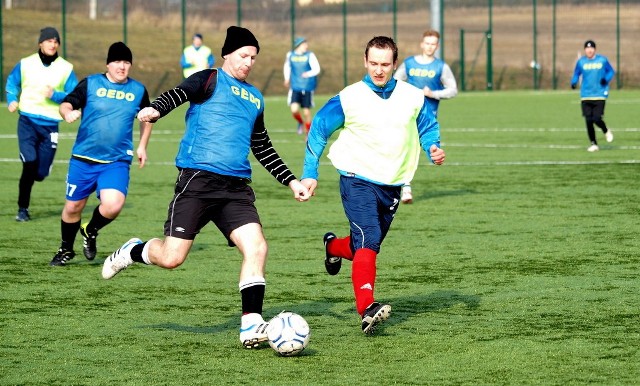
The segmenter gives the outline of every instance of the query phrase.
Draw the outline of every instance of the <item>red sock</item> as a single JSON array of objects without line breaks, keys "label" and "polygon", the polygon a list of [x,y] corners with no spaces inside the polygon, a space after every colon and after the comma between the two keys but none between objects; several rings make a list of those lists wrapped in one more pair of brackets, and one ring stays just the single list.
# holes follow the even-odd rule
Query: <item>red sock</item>
[{"label": "red sock", "polygon": [[294,113],[292,113],[293,118],[300,124],[304,123],[300,113],[298,112]]},{"label": "red sock", "polygon": [[332,240],[332,241],[328,243],[328,253],[332,256],[340,257],[349,260],[353,260],[353,254],[350,247],[350,236],[342,238],[336,238]]},{"label": "red sock", "polygon": [[306,132],[309,133],[311,124],[311,122],[306,122],[305,124]]},{"label": "red sock", "polygon": [[377,253],[371,249],[361,248],[356,251],[353,259],[352,272],[352,281],[356,302],[356,307],[358,314],[363,315],[365,310],[374,300],[374,292],[376,273],[376,259]]}]

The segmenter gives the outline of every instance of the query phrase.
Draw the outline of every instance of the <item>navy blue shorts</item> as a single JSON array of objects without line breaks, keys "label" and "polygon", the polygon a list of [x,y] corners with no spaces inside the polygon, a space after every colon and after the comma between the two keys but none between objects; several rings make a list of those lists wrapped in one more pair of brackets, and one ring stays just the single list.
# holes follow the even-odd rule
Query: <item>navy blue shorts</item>
[{"label": "navy blue shorts", "polygon": [[290,90],[288,97],[288,106],[294,103],[298,103],[302,108],[310,108],[314,106],[313,95],[313,91],[296,91]]},{"label": "navy blue shorts", "polygon": [[38,125],[26,116],[20,115],[18,122],[17,131],[19,146],[20,157],[23,163],[30,162],[38,162],[38,174],[36,180],[41,181],[50,174],[51,169],[57,149],[58,139],[58,125]]},{"label": "navy blue shorts", "polygon": [[365,248],[380,252],[381,244],[387,234],[400,202],[401,186],[389,186],[379,185],[353,177],[340,176],[340,192],[345,213],[350,223],[351,247],[353,252],[358,249]]},{"label": "navy blue shorts", "polygon": [[181,169],[176,182],[174,198],[169,204],[168,217],[164,226],[164,235],[193,241],[199,232],[209,221],[213,222],[227,239],[229,246],[234,246],[229,237],[231,232],[241,226],[251,223],[261,224],[255,205],[255,194],[245,179],[221,175],[206,171],[194,169]]}]

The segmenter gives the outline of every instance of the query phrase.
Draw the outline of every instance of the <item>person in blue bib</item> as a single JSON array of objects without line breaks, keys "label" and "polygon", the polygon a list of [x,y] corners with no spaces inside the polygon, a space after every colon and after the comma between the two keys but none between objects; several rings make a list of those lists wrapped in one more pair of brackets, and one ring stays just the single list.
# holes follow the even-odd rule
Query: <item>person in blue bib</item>
[{"label": "person in blue bib", "polygon": [[[451,69],[443,60],[436,57],[435,54],[439,46],[440,34],[434,30],[428,30],[423,33],[420,45],[422,52],[421,54],[408,57],[400,65],[394,74],[394,78],[400,80],[404,80],[422,90],[425,98],[437,119],[439,103],[441,99],[450,99],[456,96],[458,92],[456,80]],[[412,189],[409,181],[403,187],[401,201],[406,204],[411,204],[413,201]]]},{"label": "person in blue bib", "polygon": [[43,181],[50,174],[58,145],[59,123],[62,120],[58,111],[59,104],[78,83],[72,64],[59,56],[57,51],[61,41],[58,31],[52,27],[45,27],[40,31],[38,52],[20,60],[8,76],[5,88],[9,113],[19,111],[17,130],[20,158],[22,162],[22,171],[19,182],[18,210],[15,220],[24,223],[32,218],[29,210],[34,183]]},{"label": "person in blue bib", "polygon": [[109,279],[135,262],[170,269],[180,266],[186,259],[197,235],[206,224],[213,222],[228,241],[228,245],[237,247],[243,257],[239,280],[242,308],[240,328],[240,343],[247,348],[254,348],[268,341],[266,330],[268,323],[261,317],[266,284],[265,271],[268,248],[255,204],[255,194],[250,185],[252,169],[248,158],[250,151],[262,166],[281,184],[290,188],[296,201],[306,201],[309,197],[308,191],[294,176],[273,147],[264,122],[264,99],[259,89],[246,82],[261,47],[252,32],[242,27],[232,26],[227,29],[227,34],[221,53],[224,63],[220,68],[200,71],[192,75],[175,88],[165,92],[137,115],[141,122],[154,122],[184,103],[191,102],[186,114],[186,129],[179,146],[176,162],[178,173],[174,196],[169,205],[168,216],[164,226],[164,239],[153,238],[145,242],[133,237],[105,260],[102,272],[103,279]]},{"label": "person in blue bib", "polygon": [[317,79],[321,70],[319,62],[315,54],[308,49],[308,41],[303,37],[299,37],[294,40],[293,50],[287,53],[283,68],[284,82],[284,86],[289,88],[288,95],[288,102],[293,117],[298,123],[297,134],[307,134],[309,130],[311,122],[311,109],[314,105],[313,96],[317,86]]},{"label": "person in blue bib", "polygon": [[[75,238],[79,230],[83,240],[83,254],[90,261],[96,257],[98,232],[113,221],[123,209],[128,191],[130,165],[134,155],[133,126],[136,115],[141,109],[150,105],[149,95],[144,85],[128,76],[133,60],[131,51],[123,42],[115,42],[109,48],[106,62],[107,72],[89,76],[81,81],[63,101],[59,108],[60,114],[66,122],[71,123],[81,118],[75,142],[71,152],[66,184],[66,200],[61,216],[61,245],[51,261],[50,266],[63,266],[75,256],[74,247]],[[140,125],[140,141],[135,153],[141,168],[147,160],[146,150],[153,124],[143,121]],[[100,203],[95,207],[90,221],[81,225],[81,215],[92,192],[96,192]]]},{"label": "person in blue bib", "polygon": [[210,48],[203,44],[203,36],[199,33],[195,33],[192,38],[192,44],[184,48],[181,58],[181,66],[183,70],[184,79],[188,77],[194,73],[206,69],[214,68],[215,59]]},{"label": "person in blue bib", "polygon": [[444,162],[445,152],[440,147],[439,125],[421,90],[392,76],[397,63],[398,50],[393,38],[378,36],[369,41],[365,49],[364,62],[367,73],[362,80],[347,87],[327,102],[314,117],[308,137],[301,181],[313,196],[317,186],[319,162],[330,137],[339,130],[339,135],[330,148],[328,157],[340,175],[340,195],[350,230],[346,237],[338,237],[332,232],[327,232],[323,238],[325,246],[325,267],[330,276],[339,273],[343,258],[352,262],[351,280],[355,297],[356,310],[361,317],[361,329],[366,334],[372,334],[378,324],[390,317],[391,305],[375,301],[374,295],[377,257],[399,205],[402,185],[411,180],[417,168],[422,148],[432,163],[439,165]]},{"label": "person in blue bib", "polygon": [[585,120],[586,128],[590,144],[586,151],[594,152],[599,150],[594,125],[599,127],[604,134],[607,142],[613,142],[613,133],[607,126],[603,119],[606,100],[609,95],[609,83],[613,79],[615,72],[607,57],[596,53],[596,43],[592,40],[587,40],[584,45],[584,49],[585,55],[579,58],[576,64],[571,81],[572,90],[576,88],[581,77],[582,79],[580,93],[582,114]]}]

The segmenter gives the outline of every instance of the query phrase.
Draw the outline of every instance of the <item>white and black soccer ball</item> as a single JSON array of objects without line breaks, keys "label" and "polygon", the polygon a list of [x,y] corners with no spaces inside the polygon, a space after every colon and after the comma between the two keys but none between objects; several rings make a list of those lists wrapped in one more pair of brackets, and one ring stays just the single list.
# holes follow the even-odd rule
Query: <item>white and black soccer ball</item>
[{"label": "white and black soccer ball", "polygon": [[304,318],[298,314],[291,312],[283,311],[269,321],[269,325],[267,329],[267,335],[269,340],[269,344],[276,352],[282,356],[294,356],[299,354],[305,349],[308,344],[310,335],[310,329],[308,324]]}]

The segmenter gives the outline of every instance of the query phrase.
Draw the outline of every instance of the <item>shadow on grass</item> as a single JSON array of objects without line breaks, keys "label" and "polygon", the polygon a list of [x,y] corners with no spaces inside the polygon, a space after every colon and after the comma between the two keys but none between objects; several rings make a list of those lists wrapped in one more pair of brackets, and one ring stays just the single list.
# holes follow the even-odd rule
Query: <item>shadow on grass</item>
[{"label": "shadow on grass", "polygon": [[[402,324],[411,318],[421,314],[435,312],[461,305],[469,310],[476,309],[480,303],[480,296],[462,294],[456,291],[437,291],[431,294],[417,295],[386,299],[393,307],[392,316],[385,324],[390,325]],[[297,304],[294,312],[307,316],[328,316],[342,320],[353,320],[354,315],[350,312],[336,312],[331,310],[334,305],[345,305],[343,300],[338,301],[334,298],[328,298],[322,300]],[[177,331],[201,334],[213,334],[239,329],[239,322],[236,315],[225,322],[214,326],[187,326],[174,323],[166,323],[138,326],[144,328]],[[272,307],[264,311],[264,315],[275,315],[284,310]]]}]

